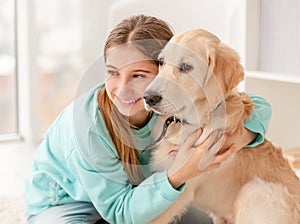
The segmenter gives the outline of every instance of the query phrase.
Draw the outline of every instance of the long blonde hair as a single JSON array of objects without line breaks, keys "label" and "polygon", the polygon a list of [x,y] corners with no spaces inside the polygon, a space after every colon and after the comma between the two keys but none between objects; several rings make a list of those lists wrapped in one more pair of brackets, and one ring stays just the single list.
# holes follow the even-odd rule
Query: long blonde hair
[{"label": "long blonde hair", "polygon": [[[128,18],[120,22],[110,33],[107,39],[104,49],[104,56],[106,60],[106,53],[109,48],[128,43],[131,43],[145,55],[151,59],[158,65],[157,58],[158,55],[165,45],[173,35],[173,34],[167,23],[155,17],[142,15],[136,15]],[[120,159],[123,163],[124,169],[128,176],[130,183],[136,185],[140,183],[144,178],[139,166],[139,162],[137,156],[137,152],[135,149],[135,141],[134,136],[127,119],[117,111],[107,94],[106,90],[104,86],[99,93],[98,98],[99,105],[107,127]]]}]

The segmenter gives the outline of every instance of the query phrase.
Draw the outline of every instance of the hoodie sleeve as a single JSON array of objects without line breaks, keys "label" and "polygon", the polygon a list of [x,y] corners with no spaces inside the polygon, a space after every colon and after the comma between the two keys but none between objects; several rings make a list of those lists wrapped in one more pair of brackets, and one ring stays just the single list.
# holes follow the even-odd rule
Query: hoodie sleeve
[{"label": "hoodie sleeve", "polygon": [[78,151],[74,151],[68,158],[68,165],[73,171],[79,181],[95,207],[101,216],[110,223],[120,223],[141,224],[146,223],[153,219],[165,211],[171,204],[175,202],[184,188],[184,187],[178,190],[174,189],[168,180],[166,172],[162,172],[156,173],[149,177],[136,187],[133,187],[131,184],[127,183],[127,176],[123,169],[122,163],[116,158],[99,158],[101,165],[97,166],[97,170],[93,167],[86,160]]},{"label": "hoodie sleeve", "polygon": [[249,118],[244,124],[245,128],[255,133],[257,133],[257,137],[247,146],[251,147],[254,147],[260,144],[264,141],[265,136],[267,132],[272,113],[271,105],[262,97],[253,94],[249,94],[249,96],[252,100],[255,108],[253,112]]}]

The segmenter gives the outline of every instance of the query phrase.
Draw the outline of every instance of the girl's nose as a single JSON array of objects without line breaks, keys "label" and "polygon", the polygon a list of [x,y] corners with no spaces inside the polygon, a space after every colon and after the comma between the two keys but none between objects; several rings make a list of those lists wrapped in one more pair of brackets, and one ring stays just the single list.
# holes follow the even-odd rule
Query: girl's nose
[{"label": "girl's nose", "polygon": [[133,82],[135,81],[129,78],[131,77],[122,77],[119,81],[118,79],[119,83],[117,84],[118,86],[118,90],[119,94],[126,95],[130,93],[135,89],[139,87],[136,86],[136,82]]},{"label": "girl's nose", "polygon": [[124,89],[125,88],[129,85],[130,81],[127,77],[123,76],[120,77],[122,77],[119,82],[118,84],[118,88],[120,89]]}]

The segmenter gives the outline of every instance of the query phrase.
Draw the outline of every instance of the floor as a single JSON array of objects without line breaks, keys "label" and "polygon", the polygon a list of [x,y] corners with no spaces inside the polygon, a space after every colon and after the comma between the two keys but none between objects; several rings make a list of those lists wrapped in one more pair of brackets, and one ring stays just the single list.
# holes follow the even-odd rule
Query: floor
[{"label": "floor", "polygon": [[5,143],[0,143],[0,151],[1,155],[0,158],[0,177],[1,175],[0,184],[0,196],[18,196],[23,194],[24,190],[24,182],[25,178],[31,170],[31,167],[35,153],[37,147],[32,145],[27,144],[20,142],[7,142]]}]

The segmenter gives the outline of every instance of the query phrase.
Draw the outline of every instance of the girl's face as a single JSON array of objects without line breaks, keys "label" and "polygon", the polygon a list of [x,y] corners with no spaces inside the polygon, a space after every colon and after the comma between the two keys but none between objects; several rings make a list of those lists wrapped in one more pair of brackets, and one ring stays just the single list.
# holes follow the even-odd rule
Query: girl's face
[{"label": "girl's face", "polygon": [[131,122],[139,124],[150,113],[144,109],[143,95],[146,88],[158,73],[158,68],[156,64],[132,45],[122,45],[107,50],[106,55],[106,80],[105,85],[109,97],[118,109],[121,114],[129,117]]}]

